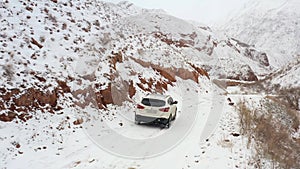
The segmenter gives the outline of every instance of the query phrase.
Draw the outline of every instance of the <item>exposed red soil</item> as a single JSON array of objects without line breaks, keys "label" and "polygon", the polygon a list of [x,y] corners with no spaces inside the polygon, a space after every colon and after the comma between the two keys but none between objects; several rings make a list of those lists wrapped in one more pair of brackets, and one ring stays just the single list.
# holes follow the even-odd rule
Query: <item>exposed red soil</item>
[{"label": "exposed red soil", "polygon": [[91,86],[90,86],[84,89],[80,89],[72,92],[73,97],[79,100],[79,97],[83,97],[84,98],[83,100],[85,101],[74,101],[75,105],[79,106],[79,107],[83,108],[91,104],[99,108],[100,109],[104,109],[106,108],[108,104],[121,104],[119,103],[124,101],[121,99],[115,99],[118,98],[118,97],[116,92],[111,92],[116,90],[112,89],[113,88],[114,88],[111,83],[109,83],[106,89],[100,90],[101,91],[97,91]]},{"label": "exposed red soil", "polygon": [[[8,112],[0,114],[0,121],[9,122],[17,118],[23,121],[27,121],[28,119],[32,118],[31,112],[36,110],[40,110],[43,112],[47,111],[53,113],[58,110],[63,109],[57,105],[58,101],[59,95],[70,91],[69,85],[67,86],[66,82],[61,81],[57,81],[58,85],[53,91],[48,90],[44,90],[36,89],[32,87],[23,89],[22,90],[17,88],[11,89],[7,89],[1,88],[0,101],[1,99],[0,106],[0,110],[5,110]],[[41,81],[44,81],[44,78],[39,77],[38,79]]]},{"label": "exposed red soil", "polygon": [[150,78],[149,79],[145,79],[140,76],[139,77],[140,83],[135,84],[144,91],[151,92],[155,92],[162,93],[168,89],[168,85],[173,85],[174,82],[176,82],[176,76],[181,78],[185,80],[190,79],[196,82],[197,83],[199,83],[198,78],[200,76],[206,76],[209,80],[209,76],[207,72],[203,69],[191,64],[188,64],[195,70],[190,70],[182,68],[176,68],[170,67],[168,68],[153,64],[152,63],[143,61],[139,59],[133,58],[131,57],[132,61],[133,60],[144,67],[147,67],[151,68],[159,73],[163,78],[158,79],[154,79]]},{"label": "exposed red soil", "polygon": [[136,90],[133,85],[133,81],[131,80],[129,84],[129,90],[128,88],[129,96],[131,98],[136,94]]},{"label": "exposed red soil", "polygon": [[195,64],[189,63],[189,65],[193,67],[200,75],[205,76],[209,79],[210,79],[209,74],[208,76],[208,72],[201,68],[194,65]]},{"label": "exposed red soil", "polygon": [[149,62],[142,61],[142,60],[131,57],[132,61],[133,60],[144,67],[150,67],[155,70],[159,72],[163,77],[167,79],[169,84],[172,84],[172,82],[176,82],[176,76],[177,76],[185,80],[190,79],[198,83],[198,78],[201,74],[201,76],[206,76],[209,80],[209,76],[208,74],[205,70],[194,65],[190,63],[188,64],[196,71],[192,71],[182,68],[174,68],[172,67],[168,68],[162,67],[158,65],[153,64]]},{"label": "exposed red soil", "polygon": [[97,100],[101,100],[101,95],[96,95],[94,89],[90,86],[83,89],[79,89],[71,92],[74,98],[79,100],[79,97],[83,97],[84,99],[84,101],[83,102],[74,100],[75,105],[79,106],[79,107],[83,108],[91,104],[100,108],[104,108],[102,106],[102,104],[97,105]]},{"label": "exposed red soil", "polygon": [[199,83],[198,79],[199,75],[196,71],[192,71],[182,68],[178,68],[174,70],[176,71],[176,76],[177,76],[185,80],[189,80],[188,79],[195,81],[197,83]]},{"label": "exposed red soil", "polygon": [[110,57],[110,64],[113,69],[116,70],[116,63],[118,63],[119,61],[119,63],[123,62],[122,53],[120,52],[116,53],[113,53],[113,56]]}]

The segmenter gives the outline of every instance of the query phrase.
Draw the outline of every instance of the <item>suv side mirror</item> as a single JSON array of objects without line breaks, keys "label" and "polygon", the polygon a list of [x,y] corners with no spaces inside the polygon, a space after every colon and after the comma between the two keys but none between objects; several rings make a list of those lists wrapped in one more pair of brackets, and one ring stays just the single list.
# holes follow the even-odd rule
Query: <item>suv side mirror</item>
[{"label": "suv side mirror", "polygon": [[178,102],[179,101],[175,101],[171,104],[177,104]]}]

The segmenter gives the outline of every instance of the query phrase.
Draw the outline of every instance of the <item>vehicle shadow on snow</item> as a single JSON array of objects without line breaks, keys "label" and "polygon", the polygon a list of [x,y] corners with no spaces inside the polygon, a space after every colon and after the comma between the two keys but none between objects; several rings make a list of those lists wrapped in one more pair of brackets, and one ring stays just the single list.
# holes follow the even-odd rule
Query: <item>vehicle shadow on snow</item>
[{"label": "vehicle shadow on snow", "polygon": [[161,130],[164,129],[169,129],[167,128],[166,128],[165,124],[164,124],[157,122],[153,122],[143,123],[143,122],[138,124],[134,124],[138,126],[143,126],[149,128],[160,128]]}]

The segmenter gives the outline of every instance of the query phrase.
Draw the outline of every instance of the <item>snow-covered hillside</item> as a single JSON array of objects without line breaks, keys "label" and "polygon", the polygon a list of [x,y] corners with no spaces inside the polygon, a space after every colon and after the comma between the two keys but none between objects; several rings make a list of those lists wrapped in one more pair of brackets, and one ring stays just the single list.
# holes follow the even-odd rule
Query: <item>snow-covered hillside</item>
[{"label": "snow-covered hillside", "polygon": [[[300,87],[300,78],[299,74],[300,68],[300,64],[299,66],[300,60],[298,59],[294,61],[271,73],[263,79],[257,82],[253,83],[249,83],[245,84],[246,88],[250,86],[251,86],[251,88],[257,91],[269,94],[282,95],[282,92],[287,92],[286,94],[290,95],[294,95],[294,97],[299,97],[300,95],[299,91],[298,90]],[[289,93],[286,91],[294,91],[293,93]],[[245,89],[249,91],[247,92],[252,91],[249,89]]]},{"label": "snow-covered hillside", "polygon": [[294,88],[292,87],[299,88],[300,86],[300,59],[298,59],[285,66],[281,69],[270,76],[270,80],[269,78],[267,79],[271,81],[272,86],[273,85],[279,85],[281,89],[282,88]]},{"label": "snow-covered hillside", "polygon": [[269,57],[270,64],[277,67],[283,66],[297,57],[300,53],[300,23],[300,14],[299,10],[300,6],[300,2],[296,0],[266,0],[262,1],[258,0],[250,0],[238,13],[229,20],[220,28],[229,36],[240,40],[248,44],[253,45],[260,50],[265,51]]},{"label": "snow-covered hillside", "polygon": [[[110,32],[104,34],[112,35],[112,36],[108,43],[106,43],[108,49],[112,47],[115,52],[122,51],[127,55],[137,57],[144,60],[152,59],[151,62],[158,63],[163,61],[164,65],[169,67],[169,61],[163,59],[167,59],[171,56],[173,61],[171,64],[175,63],[176,67],[184,67],[184,63],[191,62],[196,66],[203,67],[209,72],[210,76],[221,78],[228,78],[240,80],[253,81],[257,80],[260,76],[270,72],[272,68],[269,65],[268,57],[263,51],[259,51],[252,46],[245,44],[234,39],[221,39],[217,38],[208,26],[197,26],[186,21],[165,14],[147,13],[124,18],[121,22],[111,25],[113,30],[119,34],[115,34]],[[132,35],[132,32],[138,32],[138,34]]]}]

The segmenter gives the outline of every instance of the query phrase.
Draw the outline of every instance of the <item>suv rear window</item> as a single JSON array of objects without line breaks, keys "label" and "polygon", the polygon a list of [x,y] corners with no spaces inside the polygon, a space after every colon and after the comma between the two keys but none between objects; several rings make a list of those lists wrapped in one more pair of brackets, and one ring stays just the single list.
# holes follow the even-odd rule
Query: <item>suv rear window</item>
[{"label": "suv rear window", "polygon": [[165,106],[165,101],[161,100],[148,98],[144,98],[142,101],[142,105],[143,104],[147,106],[160,107]]}]

